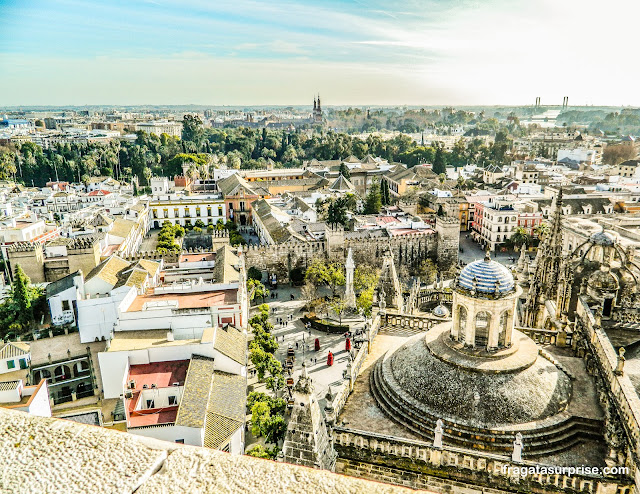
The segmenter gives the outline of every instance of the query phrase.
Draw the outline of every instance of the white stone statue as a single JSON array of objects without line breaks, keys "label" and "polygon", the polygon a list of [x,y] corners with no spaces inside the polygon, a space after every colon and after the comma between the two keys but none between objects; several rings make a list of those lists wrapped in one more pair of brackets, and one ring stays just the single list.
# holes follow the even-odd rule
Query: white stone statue
[{"label": "white stone statue", "polygon": [[514,446],[512,457],[512,461],[517,462],[522,462],[523,437],[521,433],[517,433],[516,438],[513,444]]},{"label": "white stone statue", "polygon": [[443,421],[439,418],[436,423],[436,425],[433,445],[435,449],[436,448],[437,448],[441,449],[443,445],[442,438],[443,440],[443,434],[444,430],[443,425]]},{"label": "white stone statue", "polygon": [[354,276],[355,264],[353,259],[352,250],[353,249],[349,248],[348,254],[345,265],[346,274],[345,277],[345,300],[347,308],[356,308],[356,299],[354,289]]}]

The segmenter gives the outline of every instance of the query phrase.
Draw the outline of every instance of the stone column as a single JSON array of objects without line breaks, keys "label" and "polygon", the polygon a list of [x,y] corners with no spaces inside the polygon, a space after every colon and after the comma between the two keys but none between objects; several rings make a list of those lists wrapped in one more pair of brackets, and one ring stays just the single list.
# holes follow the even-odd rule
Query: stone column
[{"label": "stone column", "polygon": [[500,315],[495,313],[492,311],[488,313],[492,316],[489,321],[489,327],[488,342],[487,347],[490,349],[494,349],[498,347],[499,333],[500,329],[499,324]]},{"label": "stone column", "polygon": [[475,327],[476,309],[475,305],[467,309],[467,318],[465,328],[465,344],[468,346],[473,346],[475,342]]},{"label": "stone column", "polygon": [[455,341],[459,339],[459,330],[458,330],[460,319],[459,312],[460,312],[458,304],[452,307],[453,312],[452,317],[452,325],[450,333],[451,334],[451,338]]}]

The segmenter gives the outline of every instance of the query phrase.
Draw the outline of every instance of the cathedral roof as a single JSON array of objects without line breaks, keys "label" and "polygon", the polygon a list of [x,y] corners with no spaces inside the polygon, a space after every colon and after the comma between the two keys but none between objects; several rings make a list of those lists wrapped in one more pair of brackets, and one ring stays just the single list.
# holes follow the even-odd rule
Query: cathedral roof
[{"label": "cathedral roof", "polygon": [[509,269],[497,262],[492,260],[488,256],[483,260],[475,261],[462,268],[457,285],[467,290],[474,290],[477,292],[496,295],[501,295],[510,292],[514,289],[515,285],[513,277]]}]

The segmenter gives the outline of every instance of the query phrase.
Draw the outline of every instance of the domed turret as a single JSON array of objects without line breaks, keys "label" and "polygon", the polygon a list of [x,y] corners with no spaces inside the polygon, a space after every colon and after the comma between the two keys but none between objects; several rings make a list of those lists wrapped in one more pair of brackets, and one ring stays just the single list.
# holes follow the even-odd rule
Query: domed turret
[{"label": "domed turret", "polygon": [[514,291],[515,287],[514,279],[509,269],[497,262],[491,260],[488,252],[483,260],[474,261],[463,268],[460,274],[457,286],[472,293],[485,294],[491,295],[495,297],[500,297],[508,294]]},{"label": "domed turret", "polygon": [[436,307],[432,310],[433,315],[438,316],[436,317],[446,318],[450,316],[450,312],[448,308],[441,304]]}]

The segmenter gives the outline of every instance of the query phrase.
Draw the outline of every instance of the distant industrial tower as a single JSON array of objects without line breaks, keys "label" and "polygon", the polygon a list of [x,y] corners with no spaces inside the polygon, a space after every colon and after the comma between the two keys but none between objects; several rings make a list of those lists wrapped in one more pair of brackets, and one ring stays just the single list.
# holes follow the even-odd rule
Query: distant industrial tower
[{"label": "distant industrial tower", "polygon": [[322,123],[323,119],[322,111],[321,107],[321,103],[319,94],[318,93],[317,100],[315,96],[314,98],[313,115],[313,119],[314,123]]},{"label": "distant industrial tower", "polygon": [[563,103],[562,107],[563,109],[567,109],[568,107],[568,96],[565,96],[563,99]]},{"label": "distant industrial tower", "polygon": [[540,102],[541,98],[540,97],[536,97],[535,107],[537,108],[541,106],[541,100]]}]

